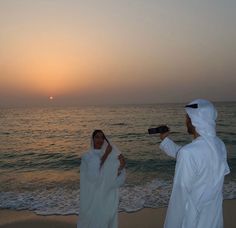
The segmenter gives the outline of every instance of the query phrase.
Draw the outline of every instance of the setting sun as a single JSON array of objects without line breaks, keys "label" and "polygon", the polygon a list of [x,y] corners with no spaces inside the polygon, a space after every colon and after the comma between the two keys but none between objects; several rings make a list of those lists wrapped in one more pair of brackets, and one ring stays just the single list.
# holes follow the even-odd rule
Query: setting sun
[{"label": "setting sun", "polygon": [[[221,101],[228,101],[235,100],[235,61],[236,57],[235,46],[236,35],[234,5],[233,0],[222,7],[221,3],[215,3],[215,10],[213,10],[212,5],[205,3],[196,11],[192,3],[186,3],[186,7],[181,7],[176,3],[161,3],[157,1],[148,1],[147,5],[144,1],[133,1],[129,4],[120,1],[103,5],[100,1],[94,2],[92,8],[89,1],[51,1],[47,0],[41,1],[0,1],[0,23],[1,27],[0,58],[0,105],[44,104],[51,100],[56,103],[65,105],[80,104],[135,103],[184,102],[201,94],[206,98]],[[197,12],[201,12],[201,17]],[[54,99],[49,98],[53,95]]]}]

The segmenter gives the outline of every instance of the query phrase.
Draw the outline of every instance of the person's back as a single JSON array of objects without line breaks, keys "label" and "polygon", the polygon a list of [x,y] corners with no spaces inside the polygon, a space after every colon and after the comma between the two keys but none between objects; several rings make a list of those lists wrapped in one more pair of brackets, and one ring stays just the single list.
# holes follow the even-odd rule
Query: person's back
[{"label": "person's back", "polygon": [[[185,211],[181,211],[183,218],[181,222],[185,225],[182,227],[217,227],[216,223],[223,225],[222,212],[222,195],[221,190],[223,186],[224,176],[225,174],[222,168],[225,164],[224,160],[220,161],[220,157],[218,157],[219,161],[217,164],[212,164],[211,153],[211,148],[201,136],[200,136],[191,143],[185,146],[179,151],[176,167],[175,182],[173,190],[173,194],[175,191],[178,195],[175,196],[182,202],[179,204],[185,203]],[[182,199],[179,195],[179,191],[182,187],[182,193],[186,194]],[[224,145],[220,145],[222,149],[219,153],[225,153]],[[184,203],[186,195],[189,196]]]},{"label": "person's back", "polygon": [[[193,111],[187,119],[188,132],[194,136],[194,140],[189,144],[183,147],[179,147],[175,143],[165,136],[161,144],[161,149],[170,155],[177,158],[175,173],[173,188],[165,222],[165,228],[214,228],[223,227],[222,204],[222,193],[224,177],[229,171],[226,159],[226,151],[224,143],[216,136],[214,123],[209,116],[211,116],[214,121],[216,114],[211,104],[204,100],[197,100],[204,108],[204,115],[202,115],[201,110]],[[190,121],[193,119],[194,127]],[[211,114],[206,116],[207,111]]]}]

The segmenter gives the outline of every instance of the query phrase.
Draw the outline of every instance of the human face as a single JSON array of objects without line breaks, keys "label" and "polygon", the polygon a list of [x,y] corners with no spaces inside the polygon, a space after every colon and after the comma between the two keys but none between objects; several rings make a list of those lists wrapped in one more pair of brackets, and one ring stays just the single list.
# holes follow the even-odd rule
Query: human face
[{"label": "human face", "polygon": [[94,144],[94,148],[97,149],[101,149],[102,146],[104,142],[104,136],[102,132],[97,132],[99,133],[96,133],[93,139]]},{"label": "human face", "polygon": [[192,135],[196,134],[195,133],[195,128],[192,124],[190,117],[186,114],[186,120],[187,132]]}]

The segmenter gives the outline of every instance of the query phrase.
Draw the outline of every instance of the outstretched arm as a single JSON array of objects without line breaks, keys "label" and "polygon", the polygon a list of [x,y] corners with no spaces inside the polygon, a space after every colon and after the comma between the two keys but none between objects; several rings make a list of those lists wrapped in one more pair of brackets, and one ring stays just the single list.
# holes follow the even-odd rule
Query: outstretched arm
[{"label": "outstretched arm", "polygon": [[170,139],[168,138],[169,132],[164,133],[160,134],[160,137],[162,141],[160,145],[160,149],[164,151],[168,156],[175,158],[177,157],[177,154],[181,147],[182,146],[180,146],[175,143]]}]

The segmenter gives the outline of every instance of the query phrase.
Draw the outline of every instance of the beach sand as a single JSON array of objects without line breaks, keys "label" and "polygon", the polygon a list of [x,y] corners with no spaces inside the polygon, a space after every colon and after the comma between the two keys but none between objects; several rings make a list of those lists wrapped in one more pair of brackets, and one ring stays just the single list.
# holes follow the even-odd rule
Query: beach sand
[{"label": "beach sand", "polygon": [[[28,211],[0,210],[0,228],[76,228],[77,217],[76,215],[60,216],[40,216]],[[146,208],[134,213],[124,213],[126,212],[119,213],[119,228],[159,228],[163,227],[164,220],[166,211],[166,208],[150,209]],[[236,200],[224,200],[224,218],[225,228],[236,228]]]}]

